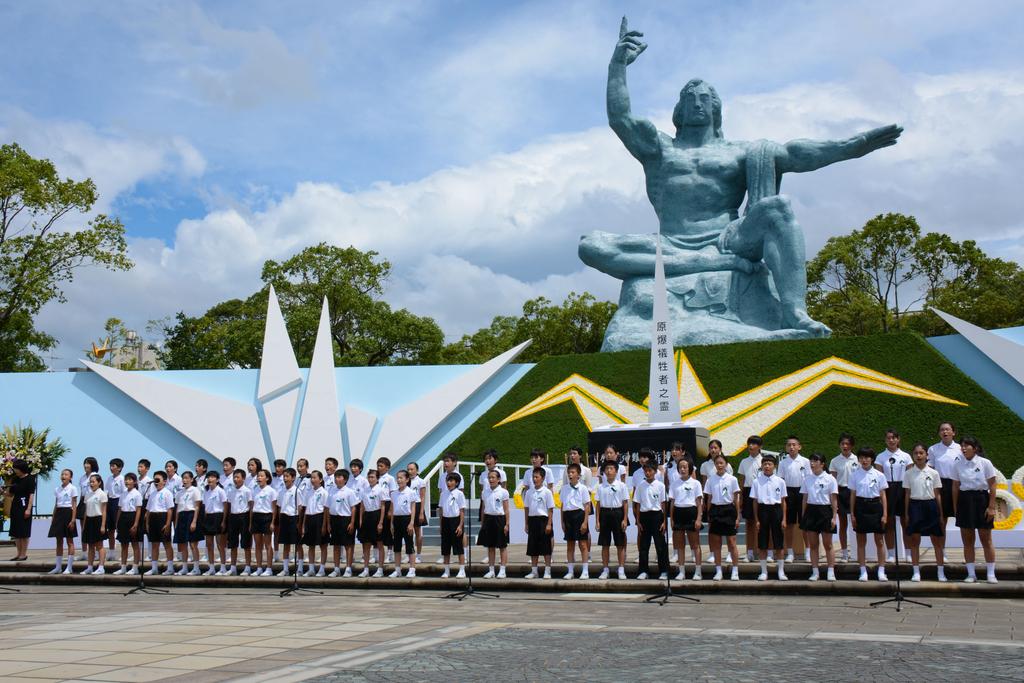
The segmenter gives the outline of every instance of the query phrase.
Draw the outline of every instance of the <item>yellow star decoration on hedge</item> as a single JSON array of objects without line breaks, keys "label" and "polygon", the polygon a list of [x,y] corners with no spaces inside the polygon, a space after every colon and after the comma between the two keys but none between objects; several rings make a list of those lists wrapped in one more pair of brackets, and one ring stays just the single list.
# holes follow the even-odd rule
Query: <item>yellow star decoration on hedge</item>
[{"label": "yellow star decoration on hedge", "polygon": [[[966,404],[837,357],[830,357],[717,403],[711,401],[685,353],[678,350],[675,355],[680,398],[681,420],[705,425],[714,436],[723,442],[725,452],[735,454],[744,449],[748,435],[766,433],[832,386],[842,386],[962,406]],[[600,425],[642,423],[647,419],[646,398],[643,404],[638,404],[578,374],[573,374],[495,425],[501,426],[571,400],[590,431]]]}]

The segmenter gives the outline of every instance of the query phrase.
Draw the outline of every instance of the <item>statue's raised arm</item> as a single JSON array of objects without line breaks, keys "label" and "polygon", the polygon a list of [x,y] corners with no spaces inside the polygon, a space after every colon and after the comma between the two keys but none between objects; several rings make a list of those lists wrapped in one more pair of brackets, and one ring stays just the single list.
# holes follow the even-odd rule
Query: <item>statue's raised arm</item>
[{"label": "statue's raised arm", "polygon": [[629,31],[627,19],[623,17],[620,27],[619,37],[608,70],[607,93],[607,111],[610,126],[633,156],[642,162],[656,157],[659,151],[656,128],[649,120],[634,118],[631,112],[630,100],[626,78],[626,69],[648,46],[640,40],[644,34],[638,31]]},{"label": "statue's raised arm", "polygon": [[801,139],[793,140],[780,146],[776,166],[779,172],[805,172],[812,171],[837,162],[861,157],[882,148],[895,145],[904,129],[895,123],[870,130],[844,140],[824,141]]}]

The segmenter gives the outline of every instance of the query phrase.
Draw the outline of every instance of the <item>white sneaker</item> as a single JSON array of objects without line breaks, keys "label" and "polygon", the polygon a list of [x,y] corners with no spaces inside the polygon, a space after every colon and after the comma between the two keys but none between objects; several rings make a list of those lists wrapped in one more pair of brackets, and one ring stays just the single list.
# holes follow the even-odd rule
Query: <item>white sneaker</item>
[{"label": "white sneaker", "polygon": [[578,579],[585,580],[589,580],[590,576],[589,575],[589,570],[587,565],[584,566]]},{"label": "white sneaker", "polygon": [[686,579],[685,571],[681,568],[675,578],[676,581],[685,581]]},{"label": "white sneaker", "polygon": [[774,561],[774,551],[772,550],[768,550],[767,553],[767,561],[770,562]]},{"label": "white sneaker", "polygon": [[248,576],[252,575],[252,571],[250,567],[247,565],[243,570],[241,573],[242,576]]},{"label": "white sneaker", "polygon": [[227,571],[226,575],[229,576],[236,576],[238,575],[238,571],[236,566],[232,565]]},{"label": "white sneaker", "polygon": [[894,563],[895,561],[895,552],[891,551],[887,554],[886,558],[886,562],[889,563]]},{"label": "white sneaker", "polygon": [[416,576],[416,572],[414,568],[409,568],[406,574],[406,578],[415,578]]},{"label": "white sneaker", "polygon": [[185,567],[180,568],[175,574],[177,576],[182,576],[186,575],[187,571]]},{"label": "white sneaker", "polygon": [[139,572],[138,568],[137,568],[133,566],[133,567],[125,572],[125,575],[128,575],[135,576],[139,574]]},{"label": "white sneaker", "polygon": [[788,578],[784,571],[780,570],[779,570],[777,574],[777,577],[779,581],[788,581]]},{"label": "white sneaker", "polygon": [[921,578],[920,573],[915,571],[910,579],[911,582],[920,582]]},{"label": "white sneaker", "polygon": [[724,562],[726,564],[731,564],[732,560],[731,551],[727,551],[727,553]]},{"label": "white sneaker", "polygon": [[714,575],[712,579],[714,581],[721,581],[723,577],[723,576],[721,568],[716,568],[715,574]]},{"label": "white sneaker", "polygon": [[66,575],[71,575],[75,572],[73,572],[73,568],[71,566],[67,566],[61,573],[61,574]]},{"label": "white sneaker", "polygon": [[95,576],[96,575],[101,575],[105,574],[105,570],[103,565],[101,565],[93,572]]},{"label": "white sneaker", "polygon": [[302,574],[306,577],[311,577],[315,576],[316,572],[315,566],[311,566]]},{"label": "white sneaker", "polygon": [[606,567],[602,569],[602,570],[598,577],[598,580],[607,580],[609,577],[610,573],[609,568]]},{"label": "white sneaker", "polygon": [[739,581],[740,579],[738,569],[737,567],[733,567],[731,571],[730,580],[733,581]]},{"label": "white sneaker", "polygon": [[440,578],[445,579],[451,578],[450,577],[450,572],[449,568],[446,567],[443,571],[440,577]]},{"label": "white sneaker", "polygon": [[664,572],[659,575],[658,580],[661,581],[667,581],[668,577],[668,572]]},{"label": "white sneaker", "polygon": [[838,559],[844,563],[850,561],[850,555],[848,549],[841,549],[840,555]]},{"label": "white sneaker", "polygon": [[370,576],[370,573],[368,568],[364,568],[357,576],[359,577],[357,578],[366,578]]},{"label": "white sneaker", "polygon": [[888,581],[886,573],[884,568],[879,567],[877,573],[877,577],[878,581]]},{"label": "white sneaker", "polygon": [[62,570],[62,566],[55,566],[55,567],[51,569],[48,573],[48,574],[53,575],[60,573]]},{"label": "white sneaker", "polygon": [[976,581],[976,576],[972,576],[968,575],[963,581],[965,583],[975,583]]},{"label": "white sneaker", "polygon": [[758,575],[756,580],[759,581],[767,581],[767,572],[763,572]]},{"label": "white sneaker", "polygon": [[998,581],[995,574],[988,574],[987,577],[986,582],[990,584],[994,584],[998,583]]},{"label": "white sneaker", "polygon": [[645,572],[640,572],[636,577],[637,580],[647,580],[649,575]]},{"label": "white sneaker", "polygon": [[545,569],[543,575],[543,579],[551,579],[551,571],[550,567],[545,567]]},{"label": "white sneaker", "polygon": [[500,567],[496,578],[501,579],[505,579],[507,575],[506,576],[506,571],[505,567]]},{"label": "white sneaker", "polygon": [[378,568],[374,574],[371,576],[374,578],[383,578],[384,576],[384,572],[382,568]]},{"label": "white sneaker", "polygon": [[786,562],[794,562],[794,554],[792,550],[788,550],[786,554],[785,559]]},{"label": "white sneaker", "polygon": [[458,573],[456,574],[456,578],[461,579],[467,578],[466,577],[466,571],[464,567],[460,567]]},{"label": "white sneaker", "polygon": [[861,569],[859,576],[858,581],[862,582],[866,582],[869,580],[868,573],[866,569]]},{"label": "white sneaker", "polygon": [[574,571],[568,571],[563,577],[564,580],[572,580],[575,578]]},{"label": "white sneaker", "polygon": [[82,575],[89,575],[93,574],[94,570],[91,566],[88,566],[84,571],[83,569]]},{"label": "white sneaker", "polygon": [[804,561],[809,563],[811,560],[811,553],[810,549],[805,549]]},{"label": "white sneaker", "polygon": [[192,568],[194,569],[189,572],[189,575],[194,576],[198,576],[202,574],[202,572],[197,568]]},{"label": "white sneaker", "polygon": [[435,562],[435,564],[443,565],[444,561],[444,557],[443,556],[439,556],[439,557]]},{"label": "white sneaker", "polygon": [[536,569],[537,568],[533,568],[527,575],[524,576],[525,579],[529,579],[530,580],[538,578],[538,573]]},{"label": "white sneaker", "polygon": [[[121,575],[125,574],[126,570],[125,567],[121,567],[113,572],[112,571],[112,575]],[[60,570],[56,569],[53,569],[55,570],[51,570],[50,574],[54,574],[58,572]]]},{"label": "white sneaker", "polygon": [[495,573],[493,569],[494,568],[490,569],[484,574],[482,578],[486,579],[490,579],[495,577]]},{"label": "white sneaker", "polygon": [[746,553],[745,560],[747,562],[753,562],[755,561],[754,554],[752,551],[748,550]]},{"label": "white sneaker", "polygon": [[627,576],[624,568],[620,567],[619,567],[617,571],[617,575],[618,579],[622,580],[626,580]]},{"label": "white sneaker", "polygon": [[700,567],[697,567],[694,572],[691,578],[696,581],[702,580],[702,576],[701,569]]},{"label": "white sneaker", "polygon": [[340,571],[336,566],[327,576],[332,578],[336,578],[340,576],[341,572]]},{"label": "white sneaker", "polygon": [[168,566],[164,571],[162,574],[165,576],[170,576],[174,575],[174,571],[172,567]]},{"label": "white sneaker", "polygon": [[826,581],[833,582],[837,580],[835,575],[834,568],[827,568]]},{"label": "white sneaker", "polygon": [[676,564],[678,563],[678,551],[674,551],[670,559],[670,562]]},{"label": "white sneaker", "polygon": [[345,570],[342,575],[342,578],[350,578],[353,576],[353,572],[351,567],[350,566],[345,568]]},{"label": "white sneaker", "polygon": [[810,581],[818,581],[820,577],[819,575],[819,571],[817,568],[813,568],[810,575],[808,579]]},{"label": "white sneaker", "polygon": [[422,558],[421,554],[417,554],[416,556],[416,560],[417,564],[423,563],[422,562]]},{"label": "white sneaker", "polygon": [[315,574],[316,577],[325,577],[326,575],[323,565],[321,565]]},{"label": "white sneaker", "polygon": [[387,576],[390,578],[399,578],[401,577],[401,573],[399,569],[395,569],[392,573]]},{"label": "white sneaker", "polygon": [[393,550],[388,550],[386,553],[386,558],[385,562],[390,563],[394,561],[394,554]]}]

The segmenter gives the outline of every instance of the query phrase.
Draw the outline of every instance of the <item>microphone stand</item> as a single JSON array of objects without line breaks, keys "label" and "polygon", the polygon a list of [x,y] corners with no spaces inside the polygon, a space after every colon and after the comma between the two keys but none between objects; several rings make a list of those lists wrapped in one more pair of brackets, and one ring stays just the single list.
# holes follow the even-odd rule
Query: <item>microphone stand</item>
[{"label": "microphone stand", "polygon": [[302,515],[303,526],[303,534],[297,534],[298,540],[294,547],[293,554],[293,563],[295,567],[295,573],[293,576],[293,581],[291,586],[279,592],[279,596],[283,598],[290,595],[305,593],[323,595],[323,591],[302,587],[298,585],[299,566],[297,562],[305,526],[305,515]]},{"label": "microphone stand", "polygon": [[[894,531],[894,538],[896,573],[896,584],[894,596],[887,599],[870,603],[871,608],[892,602],[895,602],[897,612],[901,611],[901,604],[905,602],[929,608],[933,606],[923,602],[905,598],[902,593],[901,588],[900,571],[899,560],[901,552],[899,545],[900,535],[900,528],[896,527]],[[895,462],[895,457],[889,457],[890,473]],[[895,515],[890,513],[889,518],[895,520]],[[902,489],[902,479],[900,483]]]},{"label": "microphone stand", "polygon": [[[499,595],[475,590],[472,583],[472,550],[473,544],[472,535],[471,510],[469,504],[467,504],[467,509],[464,515],[465,525],[463,536],[465,549],[467,554],[467,585],[466,589],[443,596],[444,599],[456,599],[461,601],[468,597],[495,599],[500,597]],[[472,495],[473,485],[475,481],[474,466],[470,464],[470,490]]]},{"label": "microphone stand", "polygon": [[[133,588],[124,594],[125,597],[136,593],[151,594],[168,594],[170,590],[155,587],[147,586],[144,579],[145,571],[142,567],[138,567],[138,584]],[[144,555],[144,549],[145,539],[140,542],[140,555]],[[173,567],[173,551],[172,549],[171,560],[171,564]],[[152,556],[152,539],[150,539],[151,555]],[[149,512],[145,513],[148,517]]]},{"label": "microphone stand", "polygon": [[[657,602],[660,606],[664,606],[670,599],[674,598],[696,603],[700,603],[700,600],[680,593],[673,590],[671,583],[671,564],[669,563],[663,590],[656,594],[648,596],[644,601],[648,603]],[[671,523],[670,515],[663,512],[665,523],[666,551],[666,556],[671,557],[668,555],[669,539],[669,530]],[[684,531],[684,553],[685,551],[686,536]]]}]

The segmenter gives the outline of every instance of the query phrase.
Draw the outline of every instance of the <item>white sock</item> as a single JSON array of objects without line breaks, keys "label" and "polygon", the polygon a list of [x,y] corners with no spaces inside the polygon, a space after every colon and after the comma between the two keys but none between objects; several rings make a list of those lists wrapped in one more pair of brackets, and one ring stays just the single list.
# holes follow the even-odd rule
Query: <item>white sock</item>
[{"label": "white sock", "polygon": [[570,562],[566,564],[568,565],[567,566],[568,572],[573,572],[574,570],[574,563]]},{"label": "white sock", "polygon": [[66,556],[66,564],[67,568],[72,566],[73,558],[73,554],[70,554]]},{"label": "white sock", "polygon": [[968,576],[972,577],[976,577],[975,568],[975,563],[971,562],[965,564]]},{"label": "white sock", "polygon": [[492,564],[487,566],[490,572],[494,572],[494,565]]},{"label": "white sock", "polygon": [[986,563],[987,572],[989,576],[991,576],[995,574],[995,570],[996,566],[994,562],[990,562],[992,563]]},{"label": "white sock", "polygon": [[158,562],[155,560],[151,560],[151,568],[153,572],[157,572],[158,570]]},{"label": "white sock", "polygon": [[767,560],[765,559],[761,559],[760,561],[761,573],[767,573]]},{"label": "white sock", "polygon": [[779,572],[783,572],[784,570],[785,559],[778,559],[777,562],[777,569]]},{"label": "white sock", "polygon": [[288,558],[283,558],[282,561],[283,566],[283,570],[287,573],[288,573],[289,567],[289,562]]},{"label": "white sock", "polygon": [[63,563],[63,556],[61,555],[56,555],[55,558],[55,569],[60,569]]},{"label": "white sock", "polygon": [[913,565],[912,568],[913,573],[915,574],[919,574],[919,566],[917,565]]},{"label": "white sock", "polygon": [[943,565],[937,565],[937,574],[938,578],[945,578],[944,567]]},{"label": "white sock", "polygon": [[302,558],[298,558],[297,561],[297,570],[298,572],[302,572],[304,568],[304,563]]}]

